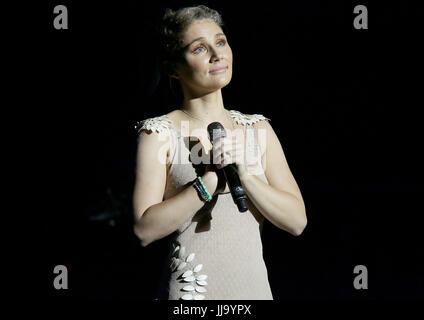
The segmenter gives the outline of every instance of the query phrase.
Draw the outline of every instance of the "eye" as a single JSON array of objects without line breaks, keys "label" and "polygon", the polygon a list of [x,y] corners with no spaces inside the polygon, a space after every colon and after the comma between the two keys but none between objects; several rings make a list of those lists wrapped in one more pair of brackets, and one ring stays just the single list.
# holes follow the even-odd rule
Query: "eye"
[{"label": "eye", "polygon": [[[204,48],[204,46],[202,45],[198,47],[192,51],[195,54],[197,54],[201,52],[201,51],[198,50]],[[220,40],[216,43],[218,44],[221,43],[223,44],[219,46],[224,46],[226,44],[226,40],[224,39]]]},{"label": "eye", "polygon": [[199,53],[201,52],[199,51],[198,50],[204,47],[202,46],[200,46],[196,48],[196,49],[192,52],[196,54]]}]

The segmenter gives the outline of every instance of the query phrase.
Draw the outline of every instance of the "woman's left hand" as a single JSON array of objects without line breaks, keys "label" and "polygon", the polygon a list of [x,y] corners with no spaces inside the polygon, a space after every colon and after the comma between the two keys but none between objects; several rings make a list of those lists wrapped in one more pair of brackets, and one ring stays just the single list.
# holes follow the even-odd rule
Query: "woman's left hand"
[{"label": "woman's left hand", "polygon": [[216,166],[219,169],[223,168],[229,164],[235,163],[239,176],[243,176],[247,171],[245,160],[245,153],[244,142],[241,138],[236,135],[232,135],[231,137],[221,138],[217,142],[213,144],[213,162]]}]

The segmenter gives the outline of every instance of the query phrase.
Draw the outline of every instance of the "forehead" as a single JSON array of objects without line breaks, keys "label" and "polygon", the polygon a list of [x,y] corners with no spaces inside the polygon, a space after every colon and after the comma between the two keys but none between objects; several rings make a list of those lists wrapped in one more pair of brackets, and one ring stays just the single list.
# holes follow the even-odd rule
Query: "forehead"
[{"label": "forehead", "polygon": [[195,39],[201,37],[209,38],[213,39],[215,34],[223,32],[221,28],[213,21],[208,19],[204,19],[200,20],[197,20],[190,24],[190,25],[186,30],[183,35],[182,39],[184,44],[188,44]]}]

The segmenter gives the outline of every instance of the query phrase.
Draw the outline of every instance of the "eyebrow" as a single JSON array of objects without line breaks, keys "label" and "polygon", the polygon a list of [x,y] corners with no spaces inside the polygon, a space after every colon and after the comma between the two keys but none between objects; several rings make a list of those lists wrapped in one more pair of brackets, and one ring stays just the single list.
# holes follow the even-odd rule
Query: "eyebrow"
[{"label": "eyebrow", "polygon": [[[206,38],[202,37],[198,37],[200,38],[197,38],[193,40],[188,44],[183,48],[186,48],[188,47],[195,42],[200,40],[204,40]],[[225,36],[225,34],[223,33],[218,33],[215,35],[215,39],[216,38],[220,36]]]}]

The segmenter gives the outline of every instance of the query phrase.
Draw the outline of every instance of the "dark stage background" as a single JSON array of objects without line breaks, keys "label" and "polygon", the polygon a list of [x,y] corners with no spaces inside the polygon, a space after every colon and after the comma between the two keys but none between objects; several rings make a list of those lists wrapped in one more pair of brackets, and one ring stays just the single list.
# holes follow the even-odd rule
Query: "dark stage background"
[{"label": "dark stage background", "polygon": [[[225,107],[248,113],[260,113],[268,117],[282,144],[291,169],[301,189],[307,209],[308,225],[301,236],[295,237],[265,222],[263,238],[264,255],[275,300],[300,299],[408,299],[423,298],[422,207],[421,143],[423,71],[422,32],[423,12],[409,1],[388,1],[377,5],[362,1],[295,1],[241,4],[231,1],[201,2],[179,1],[148,2],[138,1],[63,1],[45,5],[45,27],[49,40],[40,68],[46,95],[40,112],[50,121],[40,129],[49,143],[46,164],[53,177],[45,181],[45,193],[50,196],[48,222],[43,229],[48,247],[46,287],[51,295],[90,298],[124,298],[153,300],[165,254],[165,238],[143,248],[133,234],[131,204],[136,148],[135,121],[167,113],[178,106],[167,87],[168,83],[155,77],[155,39],[153,29],[166,7],[176,8],[187,5],[206,4],[222,13],[229,42],[234,54],[233,80],[223,91]],[[60,264],[67,265],[69,273],[69,290],[56,291],[53,287],[53,267]],[[69,15],[69,30],[53,29],[53,7],[58,4],[67,5]],[[358,4],[368,5],[369,30],[355,30],[353,8]],[[364,265],[368,268],[369,290],[355,290],[353,285],[355,265]]]}]

